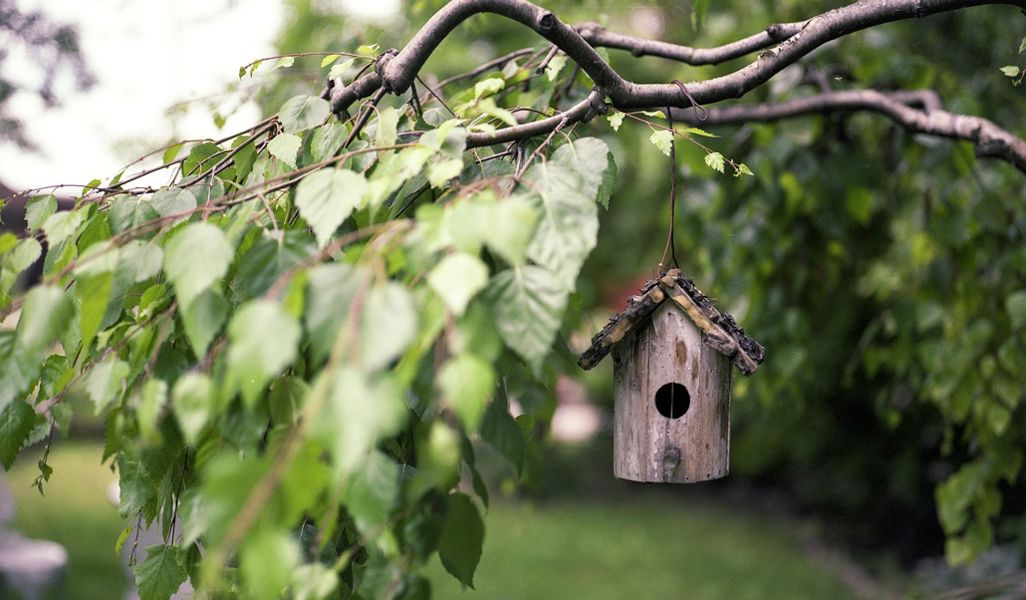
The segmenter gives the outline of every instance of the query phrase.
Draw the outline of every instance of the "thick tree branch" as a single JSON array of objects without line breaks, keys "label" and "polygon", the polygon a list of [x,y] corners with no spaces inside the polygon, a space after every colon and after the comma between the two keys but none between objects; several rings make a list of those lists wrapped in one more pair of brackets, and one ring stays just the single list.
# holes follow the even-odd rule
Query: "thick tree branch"
[{"label": "thick tree branch", "polygon": [[[576,29],[562,22],[552,13],[525,0],[453,0],[434,15],[396,56],[384,56],[375,71],[342,88],[331,90],[333,112],[342,112],[358,99],[368,95],[381,86],[397,94],[406,91],[429,56],[453,29],[469,17],[483,13],[494,13],[524,24],[558,47],[578,64],[618,109],[628,109],[690,106],[692,100],[675,84],[638,84],[626,80],[610,67]],[[1026,0],[864,0],[825,13],[805,21],[800,29],[778,46],[761,54],[755,62],[730,74],[704,81],[687,83],[687,89],[695,101],[706,104],[741,96],[764,83],[775,74],[825,43],[851,33],[884,23],[986,4],[1005,4],[1026,8]],[[766,41],[758,34],[727,46],[724,55],[756,48]],[[621,36],[617,47],[646,49]]]},{"label": "thick tree branch", "polygon": [[[885,115],[909,131],[919,133],[969,141],[974,144],[977,156],[1004,159],[1026,174],[1026,142],[986,118],[957,114],[941,110],[936,94],[929,91],[884,93],[873,90],[855,90],[830,92],[779,103],[755,104],[708,109],[708,116],[700,125],[726,124],[752,122],[770,122],[788,118],[837,111],[871,111]],[[692,111],[678,110],[673,111],[674,119],[699,124]]]}]

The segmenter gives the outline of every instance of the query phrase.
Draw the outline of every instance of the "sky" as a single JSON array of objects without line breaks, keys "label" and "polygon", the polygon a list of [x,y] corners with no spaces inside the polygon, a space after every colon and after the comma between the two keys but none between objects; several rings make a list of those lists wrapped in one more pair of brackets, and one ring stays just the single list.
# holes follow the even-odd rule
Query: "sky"
[{"label": "sky", "polygon": [[[57,87],[62,106],[48,109],[36,98],[22,93],[12,98],[9,109],[25,123],[27,138],[40,147],[38,153],[28,153],[12,145],[0,145],[0,181],[17,190],[60,183],[85,183],[95,178],[109,177],[140,155],[173,139],[220,137],[203,100],[173,120],[166,111],[177,103],[194,99],[221,98],[227,84],[238,81],[238,68],[256,59],[276,54],[273,43],[285,16],[282,0],[15,0],[22,9],[40,9],[55,22],[77,25],[85,60],[98,81],[89,91],[75,91],[69,78]],[[400,0],[326,0],[321,4],[369,19],[381,18],[397,11]],[[256,123],[262,117],[256,104],[246,103],[223,126],[224,135]],[[14,78],[29,81],[38,76],[25,56],[13,51],[5,66]]]}]

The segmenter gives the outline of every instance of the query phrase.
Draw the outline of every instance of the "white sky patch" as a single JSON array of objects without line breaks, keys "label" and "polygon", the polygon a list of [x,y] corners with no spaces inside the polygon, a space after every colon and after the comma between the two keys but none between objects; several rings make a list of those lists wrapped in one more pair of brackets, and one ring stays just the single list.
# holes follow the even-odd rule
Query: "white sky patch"
[{"label": "white sky patch", "polygon": [[[76,92],[68,80],[57,87],[62,106],[49,110],[38,99],[23,94],[11,100],[10,110],[25,123],[27,138],[39,146],[40,153],[28,153],[8,144],[0,146],[0,180],[17,189],[60,183],[84,183],[94,178],[111,176],[143,150],[153,148],[174,138],[221,137],[202,103],[174,121],[165,112],[174,103],[195,98],[215,97],[237,78],[238,68],[252,60],[276,54],[273,43],[284,17],[280,0],[85,0],[20,0],[19,6],[28,9],[39,8],[55,22],[77,25],[86,62],[98,81],[94,87],[86,92]],[[258,122],[259,110],[253,103],[243,106],[222,130],[227,133]],[[38,75],[28,63],[13,56],[4,64],[13,79],[28,82]]]},{"label": "white sky patch", "polygon": [[391,19],[398,14],[400,7],[400,0],[336,0],[332,3],[339,3],[343,11],[348,14],[358,18],[370,21],[386,21]]}]

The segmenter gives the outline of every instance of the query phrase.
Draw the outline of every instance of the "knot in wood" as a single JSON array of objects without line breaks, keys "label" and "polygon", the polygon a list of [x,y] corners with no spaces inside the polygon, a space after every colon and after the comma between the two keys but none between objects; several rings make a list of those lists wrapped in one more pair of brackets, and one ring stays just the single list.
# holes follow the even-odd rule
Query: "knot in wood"
[{"label": "knot in wood", "polygon": [[538,28],[543,31],[547,31],[552,29],[556,22],[556,18],[553,13],[549,12],[545,12],[539,17],[538,22]]}]

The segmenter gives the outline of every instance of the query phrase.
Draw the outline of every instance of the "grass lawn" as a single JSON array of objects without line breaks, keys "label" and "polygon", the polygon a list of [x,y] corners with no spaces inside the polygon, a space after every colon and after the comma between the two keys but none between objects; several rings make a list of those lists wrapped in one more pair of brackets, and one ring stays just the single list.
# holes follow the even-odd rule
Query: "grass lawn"
[{"label": "grass lawn", "polygon": [[459,583],[445,572],[436,557],[429,570],[436,598],[464,598],[468,600],[506,600],[559,598],[616,599],[654,599],[673,598],[702,599],[828,598],[838,600],[855,597],[832,573],[825,572],[807,559],[792,533],[780,525],[681,500],[670,495],[642,493],[644,500],[607,502],[587,500],[576,503],[494,505],[487,516],[485,550],[475,578],[475,590],[461,591]]},{"label": "grass lawn", "polygon": [[[641,489],[633,500],[583,499],[576,503],[565,500],[548,503],[494,503],[486,519],[486,548],[475,579],[477,591],[463,591],[435,559],[428,568],[436,599],[499,600],[564,598],[613,599],[685,598],[696,599],[827,598],[841,600],[854,597],[835,576],[807,560],[793,533],[783,525],[659,492],[651,488]],[[49,462],[55,469],[44,498],[29,486],[36,475],[35,456],[23,456],[8,476],[18,504],[17,527],[26,535],[58,541],[67,547],[71,561],[68,576],[68,598],[106,600],[121,597],[122,573],[112,547],[123,525],[105,490],[112,478],[109,470],[99,464],[100,446],[58,440]]]}]

